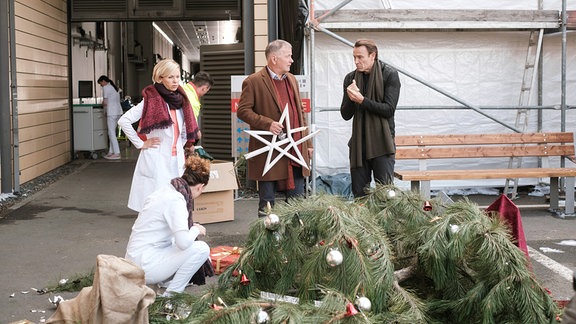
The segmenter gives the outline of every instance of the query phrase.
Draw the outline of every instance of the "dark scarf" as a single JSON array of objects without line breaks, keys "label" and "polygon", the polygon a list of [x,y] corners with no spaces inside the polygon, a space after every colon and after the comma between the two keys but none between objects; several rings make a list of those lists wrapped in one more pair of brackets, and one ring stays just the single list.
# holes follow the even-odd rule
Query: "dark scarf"
[{"label": "dark scarf", "polygon": [[[394,141],[391,134],[389,123],[387,119],[373,114],[366,113],[364,109],[356,109],[353,124],[353,129],[356,132],[353,144],[355,148],[354,152],[351,156],[351,168],[362,167],[364,159],[370,159],[387,154],[391,154],[395,153]],[[354,77],[357,85],[366,98],[379,102],[384,102],[384,91],[382,70],[383,68],[383,63],[376,59],[369,74],[367,83],[365,84],[364,77],[364,73],[356,71]],[[383,133],[383,137],[373,135]],[[364,149],[359,148],[366,148],[363,156]]]},{"label": "dark scarf", "polygon": [[194,116],[191,105],[183,89],[179,86],[176,92],[169,91],[161,84],[156,84],[145,87],[142,92],[144,99],[144,104],[143,111],[140,123],[140,133],[144,134],[148,134],[155,129],[164,129],[170,127],[173,123],[169,113],[165,108],[166,103],[172,109],[180,109],[172,107],[180,107],[183,109],[184,121],[186,128],[186,137],[189,141],[193,141],[197,140],[198,125]]},{"label": "dark scarf", "polygon": [[154,83],[155,88],[162,97],[169,107],[169,109],[181,109],[184,99],[187,96],[181,94],[176,91],[171,91],[166,88],[162,83]]},{"label": "dark scarf", "polygon": [[191,190],[189,185],[183,178],[179,177],[171,180],[171,184],[178,192],[182,194],[186,202],[186,206],[188,211],[188,227],[189,229],[194,225],[193,218],[194,202],[192,198]]},{"label": "dark scarf", "polygon": [[[178,192],[182,194],[185,200],[188,211],[188,225],[189,229],[194,225],[193,218],[194,203],[191,192],[190,187],[186,181],[183,178],[179,177],[171,180],[171,184]],[[199,285],[203,285],[206,283],[205,276],[212,277],[215,273],[214,268],[212,264],[209,258],[202,266],[194,275],[189,282]]]}]

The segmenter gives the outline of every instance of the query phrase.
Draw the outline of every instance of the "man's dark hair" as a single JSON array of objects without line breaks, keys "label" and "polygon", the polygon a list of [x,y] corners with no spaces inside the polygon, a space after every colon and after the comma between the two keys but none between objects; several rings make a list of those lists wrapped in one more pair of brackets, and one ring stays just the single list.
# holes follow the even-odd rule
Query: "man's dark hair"
[{"label": "man's dark hair", "polygon": [[214,84],[214,81],[212,77],[211,77],[209,73],[202,71],[198,71],[194,76],[192,83],[198,87],[202,86],[207,85],[211,88]]},{"label": "man's dark hair", "polygon": [[358,39],[354,45],[355,48],[363,46],[365,46],[368,52],[368,54],[374,53],[376,54],[375,57],[376,61],[378,58],[378,49],[376,44],[373,40],[367,39]]}]

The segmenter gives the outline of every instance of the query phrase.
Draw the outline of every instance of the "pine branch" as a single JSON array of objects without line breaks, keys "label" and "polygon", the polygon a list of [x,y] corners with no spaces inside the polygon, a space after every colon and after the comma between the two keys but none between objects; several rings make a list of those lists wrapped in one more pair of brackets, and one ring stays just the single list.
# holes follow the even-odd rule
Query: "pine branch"
[{"label": "pine branch", "polygon": [[394,273],[397,283],[402,282],[408,279],[414,275],[417,269],[416,265],[411,265],[411,266],[398,270],[397,269]]},{"label": "pine branch", "polygon": [[[222,274],[219,281],[220,293],[230,294],[234,311],[228,309],[228,315],[220,315],[218,321],[243,322],[252,320],[262,301],[245,301],[262,291],[294,295],[300,299],[299,305],[265,302],[275,323],[327,323],[364,321],[372,323],[393,322],[399,323],[452,322],[456,323],[499,322],[539,323],[548,321],[554,317],[557,309],[550,297],[534,279],[525,256],[513,243],[507,225],[496,217],[490,217],[475,204],[465,199],[447,206],[437,199],[429,200],[433,210],[423,210],[425,201],[419,194],[389,186],[377,185],[373,192],[364,198],[349,202],[339,197],[324,194],[303,199],[295,199],[287,203],[277,203],[273,211],[281,219],[278,228],[267,228],[261,218],[251,226],[246,245],[238,261]],[[344,306],[360,294],[372,302],[371,311],[362,316],[348,316]],[[342,263],[329,265],[326,258],[331,249],[336,249],[342,254]],[[245,286],[232,273],[239,270],[251,280]],[[193,312],[202,313],[206,309],[194,308]],[[321,306],[314,305],[321,298]]]}]

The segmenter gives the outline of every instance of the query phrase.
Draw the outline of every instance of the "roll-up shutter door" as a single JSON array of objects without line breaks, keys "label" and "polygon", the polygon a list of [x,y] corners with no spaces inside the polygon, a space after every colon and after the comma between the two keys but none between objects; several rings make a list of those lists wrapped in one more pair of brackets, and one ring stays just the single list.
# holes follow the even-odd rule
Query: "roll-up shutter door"
[{"label": "roll-up shutter door", "polygon": [[244,51],[243,44],[232,44],[230,45],[205,45],[200,47],[200,69],[209,73],[214,79],[215,83],[208,94],[202,98],[202,107],[200,120],[202,133],[203,134],[201,143],[205,150],[217,159],[232,160],[232,145],[231,141],[232,137],[231,122],[231,84],[230,77],[233,75],[244,75]]},{"label": "roll-up shutter door", "polygon": [[71,22],[92,21],[131,21],[154,20],[218,20],[241,19],[241,0],[214,0],[210,1],[202,0],[188,0],[184,1],[180,0],[70,0]]}]

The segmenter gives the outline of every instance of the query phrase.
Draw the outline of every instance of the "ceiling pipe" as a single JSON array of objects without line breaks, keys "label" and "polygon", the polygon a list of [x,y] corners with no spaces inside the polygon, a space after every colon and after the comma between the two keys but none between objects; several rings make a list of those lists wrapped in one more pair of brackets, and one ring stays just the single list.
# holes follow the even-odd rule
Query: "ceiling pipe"
[{"label": "ceiling pipe", "polygon": [[[12,67],[10,75],[10,81],[11,85],[10,87],[12,94],[12,130],[13,152],[13,191],[16,195],[20,193],[20,187],[19,142],[19,131],[18,118],[19,114],[18,110],[17,81],[16,60],[16,46],[15,42],[10,42],[10,66]],[[9,31],[10,39],[15,40],[15,27],[14,0],[9,0],[9,9],[10,15],[9,26],[10,24]]]},{"label": "ceiling pipe", "polygon": [[[1,46],[0,49],[0,159],[1,193],[12,193],[12,176],[13,172],[12,167],[11,143],[10,132],[11,128],[10,111],[10,95],[9,91],[10,87],[10,69],[9,46]],[[13,0],[8,1],[1,1],[0,12],[0,44],[11,44],[9,37],[9,6],[8,2],[12,2]]]},{"label": "ceiling pipe", "polygon": [[254,42],[254,4],[253,0],[244,0],[243,5],[242,15],[243,15],[241,26],[242,25],[243,36],[245,63],[244,74],[248,75],[254,72],[255,67]]},{"label": "ceiling pipe", "polygon": [[277,1],[279,0],[271,0],[269,1],[268,2],[268,41],[270,42],[276,40],[278,37],[278,6]]}]

